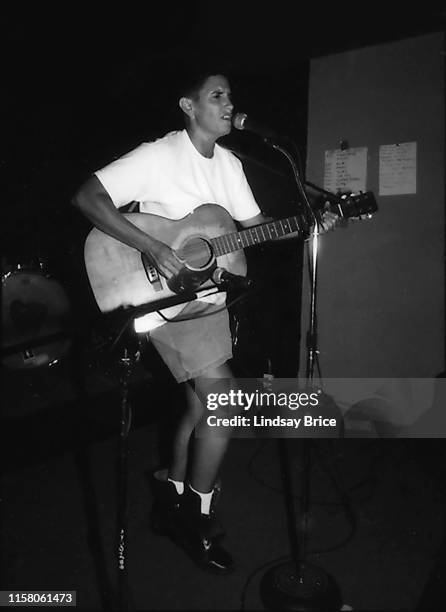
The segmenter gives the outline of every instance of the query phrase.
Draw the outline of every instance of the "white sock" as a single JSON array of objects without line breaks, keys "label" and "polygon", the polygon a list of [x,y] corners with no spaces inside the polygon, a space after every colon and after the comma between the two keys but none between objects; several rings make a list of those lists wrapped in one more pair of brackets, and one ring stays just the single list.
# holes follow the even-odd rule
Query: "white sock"
[{"label": "white sock", "polygon": [[182,495],[184,492],[184,483],[180,481],[175,481],[169,477],[168,476],[167,481],[173,483],[175,486],[176,490],[179,495]]},{"label": "white sock", "polygon": [[211,502],[213,491],[212,489],[209,493],[203,493],[196,490],[189,484],[190,489],[201,497],[201,513],[209,515]]}]

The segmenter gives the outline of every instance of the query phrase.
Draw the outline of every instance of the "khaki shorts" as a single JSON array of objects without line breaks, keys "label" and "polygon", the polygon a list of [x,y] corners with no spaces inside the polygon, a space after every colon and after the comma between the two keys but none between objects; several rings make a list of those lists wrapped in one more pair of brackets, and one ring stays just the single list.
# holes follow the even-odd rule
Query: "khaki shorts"
[{"label": "khaki shorts", "polygon": [[[218,367],[232,357],[232,342],[229,323],[228,310],[225,308],[219,312],[206,316],[185,321],[169,322],[157,328],[150,333],[150,339],[167,366],[177,381],[182,382],[200,375],[210,367]],[[215,310],[224,307],[200,301],[194,301],[187,304],[176,318],[190,317],[197,314],[210,313]]]}]

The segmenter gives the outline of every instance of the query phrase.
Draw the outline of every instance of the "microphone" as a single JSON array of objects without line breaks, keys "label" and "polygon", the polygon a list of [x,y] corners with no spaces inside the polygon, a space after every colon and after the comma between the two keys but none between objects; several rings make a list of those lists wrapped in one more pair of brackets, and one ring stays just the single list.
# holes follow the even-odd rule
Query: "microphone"
[{"label": "microphone", "polygon": [[243,113],[236,113],[233,118],[232,122],[234,127],[239,130],[247,130],[253,132],[262,137],[262,139],[266,142],[274,141],[281,138],[275,131],[250,118],[247,114]]},{"label": "microphone", "polygon": [[221,267],[217,267],[214,271],[212,275],[212,279],[215,284],[225,286],[232,289],[247,290],[252,286],[252,280],[246,277],[234,274]]}]

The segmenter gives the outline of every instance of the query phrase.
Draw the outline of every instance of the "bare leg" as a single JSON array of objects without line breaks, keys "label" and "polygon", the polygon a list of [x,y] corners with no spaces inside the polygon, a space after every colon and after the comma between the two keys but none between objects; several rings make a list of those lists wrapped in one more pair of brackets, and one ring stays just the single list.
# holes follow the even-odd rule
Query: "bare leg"
[{"label": "bare leg", "polygon": [[206,382],[210,379],[232,379],[232,371],[224,364],[216,368],[211,368],[194,380],[195,386],[195,393],[188,384],[186,389],[187,397],[187,410],[180,422],[174,438],[174,445],[171,465],[169,469],[169,478],[183,482],[187,475],[193,488],[201,492],[210,492],[214,486],[218,471],[229,443],[231,432],[229,428],[225,435],[220,431],[213,432],[209,427],[206,431],[206,436],[202,436],[192,439],[195,428],[204,414],[205,410],[203,403],[207,389]]},{"label": "bare leg", "polygon": [[187,474],[190,445],[191,438],[195,427],[202,417],[204,411],[203,406],[198,397],[189,384],[186,384],[187,408],[179,424],[173,440],[173,448],[171,464],[169,470],[169,477],[174,480],[184,482]]},{"label": "bare leg", "polygon": [[226,364],[216,368],[210,369],[204,374],[194,380],[195,392],[189,387],[187,391],[188,408],[180,423],[174,439],[174,447],[169,475],[171,479],[184,482],[187,477],[191,486],[199,495],[195,493],[187,486],[179,501],[176,495],[176,504],[177,514],[169,526],[183,544],[187,553],[202,567],[224,574],[232,571],[234,564],[232,557],[221,545],[216,536],[223,535],[221,526],[211,511],[211,503],[216,477],[228,445],[231,433],[216,435],[211,427],[200,428],[200,436],[194,434],[202,419],[207,416],[205,407],[206,395],[209,390],[209,379],[213,379],[212,384],[214,389],[214,380],[223,390],[228,388],[227,380],[233,378]]},{"label": "bare leg", "polygon": [[[188,468],[190,484],[196,490],[204,493],[209,492],[213,489],[218,473],[230,440],[231,434],[230,428],[225,429],[222,433],[221,428],[206,428],[204,434],[194,438],[192,452]],[[206,392],[209,388],[205,386],[209,378],[216,379],[232,379],[232,372],[226,364],[208,371],[204,374],[195,380],[195,387],[197,395],[204,401]],[[202,404],[203,415],[205,409]]]}]

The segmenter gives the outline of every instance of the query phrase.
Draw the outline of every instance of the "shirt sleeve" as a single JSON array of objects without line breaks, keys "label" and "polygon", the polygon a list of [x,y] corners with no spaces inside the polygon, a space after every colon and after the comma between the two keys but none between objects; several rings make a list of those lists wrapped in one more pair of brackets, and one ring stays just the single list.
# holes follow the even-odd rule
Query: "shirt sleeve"
[{"label": "shirt sleeve", "polygon": [[148,183],[152,183],[158,179],[157,166],[157,157],[154,151],[154,147],[147,143],[143,143],[132,151],[117,159],[101,169],[96,171],[95,174],[109,194],[113,202],[117,208],[121,207],[132,201],[140,201]]},{"label": "shirt sleeve", "polygon": [[257,203],[247,179],[241,162],[235,155],[231,153],[235,171],[235,179],[232,183],[233,187],[233,199],[234,205],[233,216],[236,221],[244,221],[262,213]]}]

